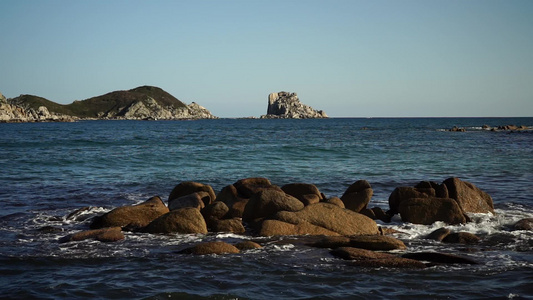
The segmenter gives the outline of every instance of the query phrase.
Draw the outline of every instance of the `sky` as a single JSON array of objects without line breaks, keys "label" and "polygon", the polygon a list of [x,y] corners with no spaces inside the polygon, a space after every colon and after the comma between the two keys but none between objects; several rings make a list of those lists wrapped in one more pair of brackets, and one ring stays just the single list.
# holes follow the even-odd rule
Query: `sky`
[{"label": "sky", "polygon": [[316,1],[312,0],[167,1],[109,0],[74,1],[68,0],[0,0],[0,92],[9,98],[24,94],[37,95],[59,103],[65,104],[118,90],[126,90],[145,85],[160,87],[185,103],[197,102],[219,117],[245,117],[266,114],[268,93],[281,91],[296,92],[303,103],[324,111],[331,117],[482,117],[533,116],[533,1],[505,0],[419,0],[347,0]]}]

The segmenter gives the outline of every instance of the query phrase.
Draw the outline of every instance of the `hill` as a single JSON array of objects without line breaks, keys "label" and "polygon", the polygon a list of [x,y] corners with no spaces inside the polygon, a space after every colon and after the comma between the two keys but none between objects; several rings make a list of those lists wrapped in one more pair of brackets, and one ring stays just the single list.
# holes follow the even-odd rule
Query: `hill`
[{"label": "hill", "polygon": [[65,105],[59,104],[41,97],[30,95],[24,95],[8,100],[9,104],[28,110],[38,111],[41,107],[45,107],[51,114],[60,115],[65,115],[85,119],[209,119],[216,118],[208,110],[193,102],[191,105],[187,105],[160,88],[151,86],[142,86],[130,90],[122,91],[116,91],[84,100]]}]

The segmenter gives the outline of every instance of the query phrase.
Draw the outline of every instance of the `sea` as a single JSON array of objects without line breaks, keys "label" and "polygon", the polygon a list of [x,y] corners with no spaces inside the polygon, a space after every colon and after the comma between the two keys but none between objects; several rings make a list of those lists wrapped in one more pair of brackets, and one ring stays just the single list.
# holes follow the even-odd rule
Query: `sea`
[{"label": "sea", "polygon": [[[398,299],[533,299],[533,231],[514,230],[513,226],[519,219],[533,218],[533,118],[331,118],[327,119],[230,119],[183,121],[82,121],[71,123],[40,123],[0,124],[0,299]],[[403,232],[395,235],[409,247],[397,253],[428,251],[454,254],[478,261],[475,265],[440,265],[422,269],[364,268],[332,256],[327,249],[311,248],[305,242],[306,237],[261,237],[224,233],[210,233],[205,235],[126,233],[123,241],[106,243],[90,240],[58,244],[60,237],[87,229],[93,217],[120,206],[138,204],[158,194],[165,202],[173,187],[184,181],[194,181],[211,185],[216,192],[240,179],[263,176],[278,186],[290,183],[312,183],[328,197],[339,196],[355,181],[365,179],[373,186],[374,194],[369,206],[388,210],[388,197],[396,187],[416,185],[420,181],[440,182],[454,176],[472,183],[492,196],[496,214],[472,214],[470,223],[451,226],[438,222],[429,226],[405,223],[396,215],[390,224],[377,220],[378,225]],[[257,241],[263,248],[230,255],[197,255],[179,254],[179,250],[203,241],[223,241],[235,243],[243,240]],[[426,235],[441,227],[477,234],[482,241],[474,245],[448,244],[424,239]],[[482,128],[510,124],[529,126],[525,131],[489,131]],[[453,126],[465,128],[466,132],[449,132]]]}]

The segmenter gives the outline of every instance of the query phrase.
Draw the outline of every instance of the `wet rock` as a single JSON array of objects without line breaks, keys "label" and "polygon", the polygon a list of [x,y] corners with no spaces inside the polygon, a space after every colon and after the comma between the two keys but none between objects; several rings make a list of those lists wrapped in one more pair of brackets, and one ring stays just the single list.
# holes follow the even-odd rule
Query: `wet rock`
[{"label": "wet rock", "polygon": [[421,261],[428,261],[433,263],[444,264],[479,264],[475,260],[451,254],[440,253],[434,252],[419,252],[415,253],[407,253],[402,255],[402,257],[416,260]]},{"label": "wet rock", "polygon": [[435,192],[435,197],[440,198],[449,198],[449,194],[447,188],[445,184],[439,184],[435,182],[431,181],[422,181],[415,185],[416,190],[417,189],[422,189],[426,191],[428,191],[428,189],[433,189]]},{"label": "wet rock", "polygon": [[456,201],[454,199],[444,198],[412,198],[404,200],[400,203],[399,210],[403,222],[409,222],[415,224],[419,224],[430,225],[437,221],[442,221],[451,224],[459,224],[466,223],[466,219],[463,212]]},{"label": "wet rock", "polygon": [[346,209],[349,209],[353,211],[358,212],[366,208],[372,197],[373,191],[369,182],[365,180],[359,180],[352,184],[345,192],[340,198],[343,202]]},{"label": "wet rock", "polygon": [[204,208],[206,203],[211,203],[211,197],[209,193],[200,191],[173,199],[168,201],[168,207],[170,211],[188,207],[192,207],[196,208],[200,210]]},{"label": "wet rock", "polygon": [[80,222],[85,220],[90,217],[89,216],[82,214],[89,211],[94,208],[92,207],[88,206],[77,209],[68,215],[67,214],[66,220],[74,220]]},{"label": "wet rock", "polygon": [[445,238],[443,238],[442,242],[447,243],[473,244],[476,243],[480,242],[480,238],[479,237],[471,233],[465,232],[459,232],[455,233],[452,233],[448,234]]},{"label": "wet rock", "polygon": [[209,204],[215,201],[216,196],[211,186],[205,184],[189,181],[185,181],[187,182],[182,182],[175,186],[171,192],[169,196],[168,201],[170,203],[175,199],[192,194],[198,192],[205,192],[209,195],[209,199],[205,198],[201,198],[204,200],[204,206]]},{"label": "wet rock", "polygon": [[236,244],[235,243],[235,247],[242,251],[257,249],[258,249],[263,247],[259,244],[255,242],[251,241],[243,241]]},{"label": "wet rock", "polygon": [[374,220],[376,219],[376,216],[373,210],[366,208],[365,208],[358,212]]},{"label": "wet rock", "polygon": [[[350,210],[341,208],[335,205],[321,202],[307,206],[301,210],[293,212],[285,211],[281,211],[276,214],[272,218],[276,220],[296,225],[304,223],[308,223],[325,229],[330,232],[334,232],[340,235],[379,234],[376,222],[363,215]],[[315,233],[306,233],[309,234],[317,234]]]},{"label": "wet rock", "polygon": [[217,254],[217,255],[224,254],[233,254],[240,253],[240,250],[234,246],[225,242],[218,241],[214,242],[209,242],[198,244],[192,247],[182,250],[177,253],[184,254],[204,255]]},{"label": "wet rock", "polygon": [[211,219],[218,219],[216,220],[224,219],[224,217],[228,214],[229,210],[228,206],[223,202],[221,201],[215,201],[207,206],[201,211],[203,216],[206,220]]},{"label": "wet rock", "polygon": [[389,211],[390,215],[394,215],[398,213],[399,209],[400,203],[406,200],[413,198],[428,198],[437,196],[433,188],[425,188],[403,187],[398,187],[390,195],[388,200],[390,209]]},{"label": "wet rock", "polygon": [[466,132],[466,129],[464,128],[462,128],[455,126],[453,128],[449,129],[449,131],[454,132]]},{"label": "wet rock", "polygon": [[208,226],[211,232],[227,232],[231,233],[240,234],[245,233],[245,229],[240,218],[231,218],[233,219],[213,220],[212,220],[208,222]]},{"label": "wet rock", "polygon": [[368,250],[349,247],[341,247],[335,249],[330,252],[333,256],[352,261],[354,265],[364,267],[378,268],[378,267],[401,268],[425,268],[426,265],[416,260],[398,257],[394,255],[386,253],[381,253]]},{"label": "wet rock", "polygon": [[349,247],[350,245],[350,237],[344,236],[323,236],[318,239],[318,240],[308,243],[307,245],[312,247],[321,248],[330,248],[332,249],[342,247]]},{"label": "wet rock", "polygon": [[374,214],[375,218],[375,219],[380,220],[387,223],[390,223],[391,221],[392,216],[383,211],[380,207],[374,207],[371,209]]},{"label": "wet rock", "polygon": [[443,227],[431,232],[427,237],[426,235],[426,239],[429,239],[438,241],[442,241],[445,237],[451,233],[452,232],[448,229],[444,227]]},{"label": "wet rock", "polygon": [[520,220],[516,223],[513,225],[513,229],[516,230],[532,230],[533,228],[533,218],[526,218],[521,220]]},{"label": "wet rock", "polygon": [[92,230],[84,231],[72,234],[64,237],[59,240],[60,243],[64,243],[74,241],[80,241],[88,239],[92,239],[97,240],[103,242],[113,242],[123,240],[125,237],[122,231],[121,227],[112,227],[108,228],[104,228]]},{"label": "wet rock", "polygon": [[107,227],[115,227],[117,226],[122,227],[126,230],[135,230],[144,227],[157,218],[162,215],[169,212],[169,210],[165,205],[160,198],[156,196],[138,205],[130,206],[118,207],[103,215],[94,218],[90,226],[91,229],[97,229]]},{"label": "wet rock", "polygon": [[405,245],[402,241],[395,238],[389,236],[379,235],[360,235],[358,236],[354,236],[350,237],[350,247],[360,248],[362,249],[373,250],[386,251],[400,249],[406,249]]},{"label": "wet rock", "polygon": [[243,220],[248,221],[271,216],[280,211],[297,211],[304,208],[304,204],[299,200],[294,197],[287,194],[282,191],[271,189],[266,189],[258,192],[251,197],[244,210],[243,215]]},{"label": "wet rock", "polygon": [[63,232],[63,229],[58,227],[50,226],[44,226],[36,230],[42,233],[52,233]]},{"label": "wet rock", "polygon": [[491,196],[474,185],[470,183],[454,177],[445,180],[444,183],[448,189],[450,198],[452,198],[456,200],[465,213],[494,213],[493,201]]},{"label": "wet rock", "polygon": [[181,208],[183,209],[174,210],[157,218],[140,231],[142,232],[153,233],[173,233],[192,234],[196,233],[203,234],[207,233],[207,225],[202,215],[198,209],[194,208]]}]

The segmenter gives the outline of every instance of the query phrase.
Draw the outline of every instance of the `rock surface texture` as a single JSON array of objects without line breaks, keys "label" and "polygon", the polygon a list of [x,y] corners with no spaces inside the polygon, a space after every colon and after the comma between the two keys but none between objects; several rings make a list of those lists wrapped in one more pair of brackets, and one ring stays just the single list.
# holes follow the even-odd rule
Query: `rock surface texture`
[{"label": "rock surface texture", "polygon": [[267,115],[260,116],[263,118],[292,118],[296,119],[315,118],[328,118],[327,114],[321,110],[316,110],[311,107],[300,102],[298,97],[296,93],[291,93],[281,91],[283,92],[273,93],[269,94],[268,98],[268,102]]}]

